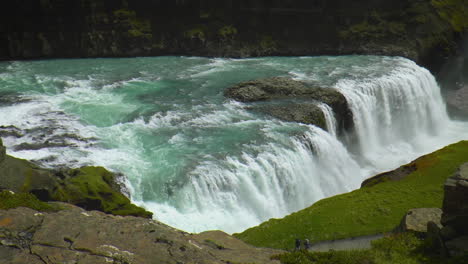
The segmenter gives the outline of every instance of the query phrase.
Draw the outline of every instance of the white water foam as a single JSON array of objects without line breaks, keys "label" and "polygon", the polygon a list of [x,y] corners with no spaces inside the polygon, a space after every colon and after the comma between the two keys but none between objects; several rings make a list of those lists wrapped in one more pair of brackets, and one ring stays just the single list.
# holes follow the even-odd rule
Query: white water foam
[{"label": "white water foam", "polygon": [[378,160],[387,154],[381,152],[390,152],[401,157],[413,156],[404,153],[420,153],[430,148],[426,148],[434,138],[443,135],[444,130],[450,122],[437,84],[434,77],[425,69],[418,66],[413,62],[405,59],[398,59],[398,66],[386,74],[376,78],[370,78],[362,80],[344,79],[338,81],[336,87],[345,95],[353,113],[354,123],[361,155],[378,168],[396,166],[403,160],[392,162],[384,161],[385,165]]},{"label": "white water foam", "polygon": [[[391,58],[396,62],[395,68],[382,75],[366,79],[356,74],[338,81],[335,86],[346,96],[354,114],[358,143],[360,151],[352,153],[333,136],[315,127],[304,126],[304,136],[289,136],[280,130],[300,125],[260,119],[245,109],[245,105],[232,102],[224,103],[221,109],[214,105],[194,105],[189,108],[179,107],[153,114],[149,119],[139,118],[129,122],[113,124],[106,127],[98,127],[79,120],[78,115],[83,118],[92,113],[84,109],[78,113],[63,113],[69,103],[109,106],[109,110],[118,105],[118,111],[132,112],[134,105],[125,103],[121,95],[110,93],[122,84],[104,86],[104,89],[93,89],[92,80],[73,80],[69,78],[53,80],[65,82],[64,92],[44,85],[45,94],[30,94],[32,101],[0,108],[0,125],[14,125],[23,129],[35,129],[50,125],[57,135],[69,133],[85,138],[97,138],[101,141],[111,142],[111,147],[105,148],[101,145],[70,139],[76,148],[47,148],[35,151],[15,151],[10,148],[24,142],[35,143],[33,132],[20,139],[8,138],[4,139],[10,154],[29,159],[38,159],[53,155],[59,159],[48,164],[101,165],[125,174],[135,202],[153,211],[158,219],[166,223],[190,232],[218,229],[235,233],[272,217],[280,217],[305,207],[322,198],[357,188],[365,177],[403,164],[421,155],[461,139],[467,139],[468,124],[461,122],[453,122],[448,119],[437,83],[428,71],[407,60]],[[139,132],[151,135],[167,130],[175,131],[168,140],[169,147],[181,147],[193,144],[205,144],[203,135],[190,136],[191,130],[231,126],[240,132],[249,126],[258,127],[267,143],[252,142],[242,145],[243,153],[224,156],[205,155],[202,160],[194,161],[186,175],[186,180],[168,200],[162,202],[143,198],[142,191],[159,164],[172,162],[167,160],[148,160]],[[213,68],[229,66],[232,61],[217,59],[211,64],[185,74],[196,78],[223,72]],[[317,79],[314,73],[295,74],[298,79],[307,78]],[[321,108],[331,117],[327,119],[327,127],[333,127],[332,111]],[[154,152],[167,151],[158,147],[150,150]],[[329,75],[341,75],[344,70],[340,70]],[[48,81],[46,77],[39,77],[38,82]],[[199,71],[203,74],[191,76]]]},{"label": "white water foam", "polygon": [[327,129],[328,132],[335,137],[337,136],[337,122],[332,108],[326,104],[322,103],[318,104],[318,106],[322,111],[325,117],[325,118]]},{"label": "white water foam", "polygon": [[347,174],[359,175],[360,171],[358,166],[350,156],[342,144],[323,130],[310,126],[304,136],[295,139],[290,142],[291,148],[272,143],[262,146],[250,146],[260,152],[247,153],[248,149],[239,157],[230,156],[222,160],[214,159],[208,159],[197,166],[189,175],[190,180],[177,195],[176,199],[178,208],[172,204],[143,203],[154,212],[160,212],[155,216],[161,221],[173,226],[196,232],[211,229],[220,229],[230,232],[240,231],[254,223],[258,223],[273,217],[281,217],[288,213],[305,207],[313,201],[341,192],[358,187],[362,179],[358,177],[351,179],[347,178]]}]

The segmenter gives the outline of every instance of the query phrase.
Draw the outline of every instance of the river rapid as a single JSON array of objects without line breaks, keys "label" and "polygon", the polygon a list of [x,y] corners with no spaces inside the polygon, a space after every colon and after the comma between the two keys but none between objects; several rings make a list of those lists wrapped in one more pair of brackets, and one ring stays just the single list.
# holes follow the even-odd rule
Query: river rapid
[{"label": "river rapid", "polygon": [[[320,199],[358,188],[363,180],[377,173],[392,169],[446,145],[468,138],[468,123],[450,120],[437,83],[429,71],[404,58],[373,56],[342,56],[338,57],[273,57],[246,59],[228,59],[185,57],[168,57],[113,59],[90,59],[0,62],[0,130],[10,155],[37,161],[46,167],[98,165],[123,174],[133,202],[154,212],[156,219],[180,229],[191,232],[219,229],[229,232],[238,232],[272,218],[278,218],[306,207]],[[346,96],[354,116],[355,132],[338,138],[333,112],[327,105],[319,105],[327,118],[328,132],[311,125],[284,122],[264,114],[249,110],[249,105],[227,99],[222,95],[225,89],[239,82],[272,76],[284,76],[338,89]]]}]

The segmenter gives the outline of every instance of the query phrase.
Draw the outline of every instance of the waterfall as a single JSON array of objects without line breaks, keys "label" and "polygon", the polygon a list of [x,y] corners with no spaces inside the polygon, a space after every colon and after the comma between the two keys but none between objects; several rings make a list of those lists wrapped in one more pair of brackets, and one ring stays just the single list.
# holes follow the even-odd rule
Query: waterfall
[{"label": "waterfall", "polygon": [[419,137],[439,135],[449,121],[437,82],[430,72],[408,60],[400,59],[399,65],[386,74],[376,78],[367,78],[363,80],[341,79],[335,85],[345,96],[353,113],[355,129],[358,136],[360,150],[362,155],[369,156],[391,145],[403,142],[407,143],[416,142]]},{"label": "waterfall", "polygon": [[[190,222],[183,224],[200,231],[217,224],[227,231],[236,231],[242,226],[247,226],[251,223],[264,221],[272,217],[281,217],[290,212],[299,210],[309,205],[311,201],[315,201],[343,191],[349,191],[359,186],[361,182],[360,177],[348,178],[348,174],[359,175],[361,170],[358,165],[351,157],[344,146],[327,132],[313,126],[308,126],[306,132],[301,136],[295,138],[290,142],[291,148],[272,143],[258,147],[262,150],[258,153],[249,153],[245,152],[239,157],[228,157],[222,161],[216,160],[205,161],[195,168],[190,174],[190,180],[175,199],[181,207],[181,211],[164,214],[159,219],[167,224],[181,225],[180,220],[183,216],[187,221],[193,221],[197,223],[197,227],[192,227]],[[149,204],[150,208],[157,212],[169,212],[166,205]]]},{"label": "waterfall", "polygon": [[[16,62],[0,62],[0,94],[12,94],[22,99],[0,104],[0,132],[8,133],[5,129],[18,129],[24,136],[6,136],[3,141],[10,155],[35,160],[51,167],[65,164],[69,166],[99,165],[124,174],[134,202],[154,212],[156,219],[172,226],[191,232],[219,229],[229,232],[238,232],[274,217],[280,217],[308,206],[320,199],[358,188],[364,179],[377,173],[397,167],[445,145],[467,138],[468,124],[449,120],[435,79],[427,70],[404,58],[371,56],[345,56],[341,57],[323,57],[232,59],[169,57],[126,59],[105,59]],[[223,89],[243,81],[287,74],[299,80],[310,81],[320,86],[337,88],[345,96],[353,114],[355,132],[336,138],[337,126],[334,113],[328,105],[319,105],[324,114],[328,132],[316,127],[292,122],[284,122],[251,111],[250,105],[227,100],[222,95]],[[50,138],[63,140],[68,146],[45,147],[38,150],[15,148],[23,143],[33,144]]]},{"label": "waterfall", "polygon": [[322,111],[324,115],[326,123],[327,129],[327,130],[332,136],[336,137],[337,133],[337,123],[334,114],[333,109],[329,106],[326,104],[322,103],[317,106],[322,110]]}]

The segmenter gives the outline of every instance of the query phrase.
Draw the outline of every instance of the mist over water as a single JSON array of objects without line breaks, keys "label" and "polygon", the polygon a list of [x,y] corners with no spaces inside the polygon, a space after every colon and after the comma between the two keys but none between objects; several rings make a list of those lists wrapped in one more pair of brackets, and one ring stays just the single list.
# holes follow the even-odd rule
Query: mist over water
[{"label": "mist over water", "polygon": [[[344,56],[340,57],[315,57],[236,59],[221,59],[170,57],[118,59],[61,60],[0,63],[0,95],[6,100],[0,100],[0,126],[14,126],[21,130],[22,137],[6,136],[4,141],[10,155],[36,160],[49,167],[65,164],[70,166],[99,165],[124,174],[134,202],[154,212],[157,220],[190,232],[219,229],[229,232],[238,232],[273,217],[280,217],[308,206],[319,199],[358,188],[364,179],[376,173],[395,168],[424,154],[468,137],[468,123],[452,121],[448,118],[438,85],[431,74],[411,61],[401,58],[370,56]],[[249,105],[232,101],[223,97],[223,90],[238,82],[273,76],[286,76],[340,90],[346,97],[354,114],[355,132],[343,138],[337,138],[336,122],[329,106],[319,105],[325,114],[329,133],[313,126],[284,122],[248,109]],[[49,146],[36,150],[18,148],[21,143],[49,142]]]}]

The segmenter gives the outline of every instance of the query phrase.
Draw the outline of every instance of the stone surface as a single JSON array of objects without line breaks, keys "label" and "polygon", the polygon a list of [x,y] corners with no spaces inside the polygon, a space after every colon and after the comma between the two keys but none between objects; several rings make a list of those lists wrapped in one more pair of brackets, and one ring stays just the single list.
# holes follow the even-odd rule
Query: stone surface
[{"label": "stone surface", "polygon": [[220,231],[207,232],[196,235],[186,233],[175,229],[153,220],[129,216],[125,217],[109,215],[96,211],[87,211],[69,204],[67,209],[53,213],[42,213],[26,208],[19,208],[8,210],[0,210],[0,259],[7,261],[2,263],[91,263],[95,264],[106,263],[136,264],[155,263],[161,264],[168,263],[174,264],[181,263],[219,264],[234,263],[280,263],[269,259],[271,255],[281,253],[277,250],[256,248],[248,245]]},{"label": "stone surface", "polygon": [[5,160],[6,156],[6,149],[3,145],[3,142],[1,138],[0,139],[0,163],[1,163]]},{"label": "stone surface", "polygon": [[328,105],[333,109],[337,123],[339,132],[352,129],[353,124],[352,113],[348,106],[346,98],[339,92],[335,89],[318,87],[310,84],[298,81],[285,77],[273,77],[271,78],[253,80],[240,83],[226,89],[225,96],[239,101],[251,103],[256,102],[265,102],[257,107],[262,111],[268,113],[278,118],[288,121],[292,121],[315,125],[324,128],[325,124],[323,113],[316,105],[318,103],[323,103]]},{"label": "stone surface", "polygon": [[455,117],[457,118],[468,119],[468,85],[465,85],[465,86],[453,92],[450,92],[447,96],[447,108],[450,114]]},{"label": "stone surface", "polygon": [[442,223],[445,226],[449,226],[455,230],[458,235],[468,235],[468,187],[468,163],[465,163],[456,171],[454,175],[446,180],[444,188],[445,193],[444,197]]},{"label": "stone surface", "polygon": [[442,226],[440,222],[441,217],[442,213],[442,210],[438,208],[418,208],[409,210],[403,218],[400,226],[400,230],[404,232],[408,231],[412,231],[416,232],[425,233],[427,232],[428,223],[430,222],[434,223],[441,228]]}]

